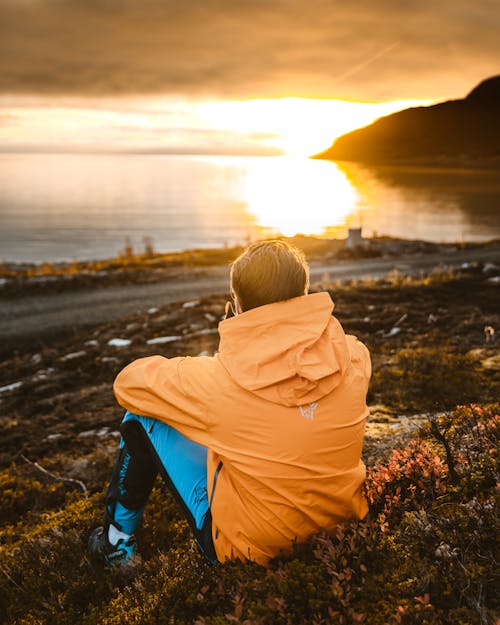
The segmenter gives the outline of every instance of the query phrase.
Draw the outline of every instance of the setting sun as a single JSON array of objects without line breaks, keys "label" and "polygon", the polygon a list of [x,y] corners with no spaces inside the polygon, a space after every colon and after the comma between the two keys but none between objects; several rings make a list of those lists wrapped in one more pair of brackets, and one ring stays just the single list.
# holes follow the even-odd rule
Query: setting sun
[{"label": "setting sun", "polygon": [[250,135],[254,135],[256,139],[270,147],[276,147],[291,155],[309,156],[327,148],[339,136],[360,127],[370,124],[378,118],[406,108],[429,104],[429,100],[403,100],[390,102],[374,103],[351,102],[339,100],[318,100],[299,98],[286,98],[274,100],[255,100],[239,102],[212,102],[199,105],[199,116],[214,128],[223,129],[227,131],[234,130]]}]

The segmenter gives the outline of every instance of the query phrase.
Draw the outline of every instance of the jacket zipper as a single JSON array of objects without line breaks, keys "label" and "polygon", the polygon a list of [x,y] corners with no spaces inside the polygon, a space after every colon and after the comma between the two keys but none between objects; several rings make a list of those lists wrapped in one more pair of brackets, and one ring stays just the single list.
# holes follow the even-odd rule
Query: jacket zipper
[{"label": "jacket zipper", "polygon": [[220,461],[215,471],[213,481],[212,490],[210,499],[209,504],[209,506],[211,509],[214,496],[218,477],[223,465],[222,461]]},{"label": "jacket zipper", "polygon": [[[218,477],[223,465],[223,461],[220,461],[215,471],[214,475],[211,495],[209,503],[209,508],[211,509],[216,487],[216,482],[217,484]],[[218,527],[215,527],[215,538],[217,539],[219,534],[219,530]]]}]

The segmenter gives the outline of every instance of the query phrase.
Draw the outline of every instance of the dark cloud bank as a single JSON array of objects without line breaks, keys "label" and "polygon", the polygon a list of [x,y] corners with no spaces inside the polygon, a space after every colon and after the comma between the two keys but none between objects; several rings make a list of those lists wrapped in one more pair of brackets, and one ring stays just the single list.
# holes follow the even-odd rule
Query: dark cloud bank
[{"label": "dark cloud bank", "polygon": [[95,0],[0,0],[0,92],[73,95],[172,94],[185,96],[235,98],[297,96],[373,100],[460,97],[484,77],[498,73],[500,65],[500,13],[497,0],[351,0]]}]

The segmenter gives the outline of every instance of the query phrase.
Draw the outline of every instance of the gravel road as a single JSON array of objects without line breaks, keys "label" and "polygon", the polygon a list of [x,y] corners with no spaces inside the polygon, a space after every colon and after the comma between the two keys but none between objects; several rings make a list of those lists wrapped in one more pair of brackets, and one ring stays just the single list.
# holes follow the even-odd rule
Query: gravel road
[{"label": "gravel road", "polygon": [[[0,353],[10,352],[17,346],[26,346],[27,342],[46,343],[53,337],[80,331],[84,328],[100,323],[108,322],[135,312],[178,301],[187,301],[214,294],[228,292],[228,267],[212,267],[207,269],[192,271],[181,278],[177,277],[159,283],[139,285],[115,286],[100,289],[82,290],[44,295],[39,294],[13,299],[3,299],[0,311]],[[500,264],[500,250],[496,247],[453,251],[446,253],[404,256],[397,259],[365,259],[354,261],[335,261],[311,265],[311,281],[320,280],[326,273],[331,280],[359,278],[379,278],[395,267],[404,274],[417,274],[421,271],[428,271],[440,263],[456,267],[465,262],[486,262]]]}]

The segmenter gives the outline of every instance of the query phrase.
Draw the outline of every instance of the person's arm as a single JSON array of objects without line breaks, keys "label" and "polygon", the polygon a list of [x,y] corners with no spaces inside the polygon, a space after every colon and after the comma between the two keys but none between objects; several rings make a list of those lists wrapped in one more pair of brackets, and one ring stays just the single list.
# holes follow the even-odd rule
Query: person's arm
[{"label": "person's arm", "polygon": [[202,358],[174,358],[168,359],[161,356],[153,356],[134,361],[119,373],[114,383],[114,393],[119,404],[126,409],[138,415],[152,417],[167,423],[192,440],[207,447],[210,442],[211,416],[213,412],[207,410],[214,387],[204,375],[202,369],[209,359],[202,363]]},{"label": "person's arm", "polygon": [[350,351],[352,362],[358,362],[362,363],[362,369],[367,380],[370,379],[372,371],[371,358],[370,353],[366,345],[355,336],[353,335],[346,335]]}]

